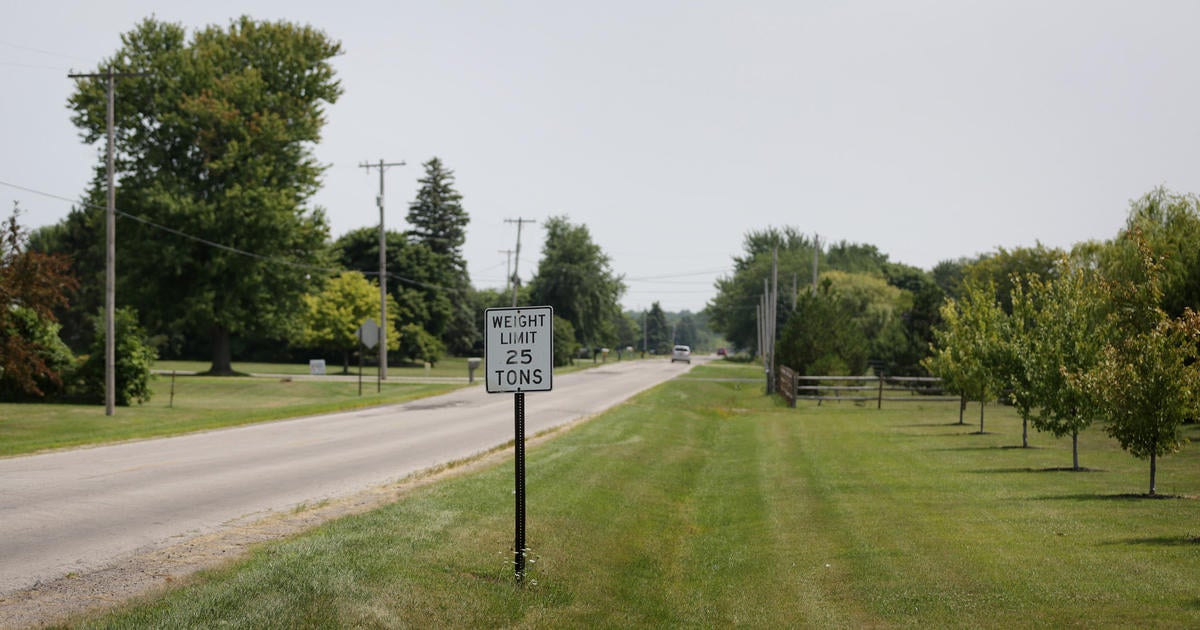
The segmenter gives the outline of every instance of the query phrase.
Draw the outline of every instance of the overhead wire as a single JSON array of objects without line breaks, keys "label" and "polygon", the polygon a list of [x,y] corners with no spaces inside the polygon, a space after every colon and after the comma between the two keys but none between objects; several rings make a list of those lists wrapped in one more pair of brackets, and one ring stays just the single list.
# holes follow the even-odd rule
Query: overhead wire
[{"label": "overhead wire", "polygon": [[[380,271],[329,268],[248,251],[189,234],[180,230],[154,222],[119,209],[113,209],[116,215],[183,238],[232,253],[272,263],[284,265],[308,271],[314,271],[333,276],[350,271],[356,271],[367,276],[380,276]],[[106,211],[105,207],[43,191],[0,180],[0,185],[37,195],[74,204],[95,210]],[[458,289],[450,287],[445,287],[405,277],[391,272],[386,272],[387,278],[428,289],[457,293]]]},{"label": "overhead wire", "polygon": [[[340,269],[320,266],[252,252],[190,234],[176,228],[164,225],[119,209],[114,210],[118,216],[173,235],[238,255],[244,256],[270,263],[283,265],[298,269],[333,276],[350,271],[355,271],[366,276],[379,277],[380,271],[349,269]],[[664,283],[664,279],[692,277],[730,271],[726,268],[719,269],[629,278],[623,278],[627,283],[688,284],[688,282]],[[105,211],[105,207],[24,186],[0,179],[0,185],[44,197],[82,206],[89,209]],[[451,293],[458,293],[461,289],[438,285],[406,277],[389,271],[385,277],[413,286]],[[629,290],[630,293],[695,294],[708,292],[703,290]],[[500,265],[498,264],[483,271],[487,271]]]},{"label": "overhead wire", "polygon": [[51,51],[0,40],[0,45],[12,48],[40,54],[86,62],[86,60],[79,56]]}]

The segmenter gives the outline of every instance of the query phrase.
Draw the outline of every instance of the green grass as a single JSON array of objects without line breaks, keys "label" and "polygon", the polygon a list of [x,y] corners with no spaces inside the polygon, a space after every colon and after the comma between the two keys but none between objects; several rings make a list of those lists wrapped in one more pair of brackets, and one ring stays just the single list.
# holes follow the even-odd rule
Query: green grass
[{"label": "green grass", "polygon": [[[388,376],[420,377],[424,376],[443,377],[459,377],[464,378],[468,377],[467,358],[448,357],[433,365],[427,373],[423,365],[408,364],[401,366],[389,365]],[[306,375],[310,373],[309,363],[274,363],[238,362],[233,365],[234,371],[250,374],[271,374]],[[160,371],[205,372],[210,368],[211,364],[205,361],[179,361],[165,360],[156,362],[155,369]],[[341,375],[343,366],[341,361],[327,360],[326,375]],[[377,374],[377,366],[366,365],[361,369],[365,378],[375,378]],[[358,366],[356,361],[352,360],[348,374],[358,375]],[[480,379],[481,371],[476,371],[476,377]]]},{"label": "green grass", "polygon": [[[466,357],[445,357],[427,371],[423,365],[406,364],[398,366],[389,364],[388,377],[445,377],[468,378],[469,372]],[[247,374],[309,375],[310,371],[309,363],[273,363],[239,362],[232,365],[235,371]],[[163,372],[176,371],[202,373],[209,370],[211,363],[203,361],[188,361],[162,360],[155,363],[154,369]],[[555,374],[562,374],[589,368],[593,366],[592,361],[580,359],[574,366],[555,368]],[[341,375],[343,366],[339,361],[329,361],[326,365],[326,375]],[[362,369],[364,379],[369,378],[374,379],[377,375],[377,366],[365,365]],[[358,375],[358,365],[353,361],[349,367],[349,375]],[[475,373],[476,379],[483,379],[482,365]],[[616,357],[613,353],[608,362],[616,362]]]},{"label": "green grass", "polygon": [[[1081,436],[1083,472],[1070,472],[1070,443],[1035,433],[1030,449],[1020,449],[1020,423],[1008,409],[989,408],[986,435],[957,422],[957,405],[917,403],[880,410],[843,403],[788,409],[761,395],[761,385],[677,379],[528,452],[528,541],[533,559],[526,588],[515,587],[511,576],[512,500],[511,463],[416,490],[395,505],[336,521],[296,538],[260,547],[243,563],[205,574],[194,583],[111,616],[78,623],[88,627],[669,627],[746,625],[756,627],[1195,627],[1200,624],[1200,596],[1194,586],[1200,567],[1200,452],[1194,447],[1160,461],[1159,491],[1176,498],[1143,499],[1147,464],[1126,455],[1096,429]],[[1189,426],[1189,437],[1200,439],[1200,427]]]},{"label": "green grass", "polygon": [[245,378],[182,376],[176,378],[173,405],[170,396],[171,376],[159,376],[153,382],[154,395],[149,403],[117,408],[114,416],[106,417],[103,405],[0,403],[0,457],[51,449],[169,435],[404,401],[454,390],[457,385],[385,383],[377,394],[375,381],[363,381],[363,396],[358,396],[358,383],[351,381],[286,380],[277,378]]},{"label": "green grass", "polygon": [[[170,396],[171,374],[161,373],[152,381],[153,397],[149,403],[118,408],[112,417],[105,416],[103,405],[0,403],[0,457],[31,453],[50,449],[107,443],[116,441],[183,434],[189,432],[394,403],[440,394],[461,386],[453,384],[418,384],[393,381],[382,383],[382,393],[377,393],[376,372],[364,367],[363,396],[359,397],[357,381],[338,379],[321,380],[273,378],[177,376],[174,403]],[[448,358],[426,373],[423,367],[389,367],[389,377],[467,377],[466,358]],[[308,375],[307,364],[238,363],[234,369],[245,374]],[[155,363],[155,371],[201,372],[209,368],[207,363],[191,361],[162,361]],[[591,361],[580,361],[574,366],[554,369],[558,375],[593,367]],[[327,366],[329,375],[340,373],[339,366]],[[474,374],[478,383],[485,377],[481,368]]]}]

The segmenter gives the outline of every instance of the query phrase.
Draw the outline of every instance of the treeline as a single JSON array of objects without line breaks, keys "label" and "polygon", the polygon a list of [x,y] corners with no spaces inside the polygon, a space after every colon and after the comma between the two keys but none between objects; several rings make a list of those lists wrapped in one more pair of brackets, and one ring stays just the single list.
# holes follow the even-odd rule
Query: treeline
[{"label": "treeline", "polygon": [[[893,262],[872,246],[842,242],[823,247],[791,228],[769,229],[747,235],[744,256],[735,259],[735,273],[718,281],[719,294],[707,310],[714,327],[741,348],[755,349],[755,306],[777,258],[780,290],[776,360],[807,375],[861,375],[872,369],[891,375],[937,375],[966,399],[1012,403],[1026,421],[1023,444],[1028,445],[1028,426],[1076,441],[1080,431],[1097,422],[1131,454],[1151,461],[1150,493],[1154,495],[1157,458],[1182,447],[1181,424],[1200,415],[1200,287],[1200,199],[1159,188],[1132,203],[1126,225],[1111,241],[1080,243],[1068,251],[1041,246],[1002,249],[975,258],[944,261],[929,272]],[[803,280],[812,278],[814,253],[819,264],[817,285]],[[1072,467],[1080,468],[1076,447]]]},{"label": "treeline", "polygon": [[[1178,451],[1185,441],[1180,427],[1200,414],[1200,317],[1195,310],[1200,304],[1200,203],[1195,196],[1175,194],[1160,188],[1134,202],[1125,228],[1111,242],[1079,244],[1069,252],[1039,249],[992,262],[992,272],[967,275],[960,296],[947,301],[940,310],[943,321],[935,330],[935,352],[923,363],[956,390],[982,401],[1002,400],[1015,406],[1027,426],[1073,440],[1073,468],[1079,470],[1078,434],[1096,422],[1130,454],[1150,461],[1149,495],[1156,495],[1157,458]],[[1003,277],[994,272],[1008,267]]]},{"label": "treeline", "polygon": [[[330,61],[342,52],[340,44],[313,27],[243,18],[189,33],[180,25],[147,18],[121,37],[122,46],[97,67],[124,75],[113,120],[118,228],[116,273],[118,362],[136,355],[143,373],[156,352],[165,358],[210,358],[212,374],[232,374],[234,356],[241,360],[291,360],[321,356],[347,363],[360,346],[354,331],[380,312],[379,232],[371,225],[331,239],[326,210],[309,204],[325,167],[312,155],[324,123],[324,109],[343,93]],[[462,253],[469,218],[449,168],[437,156],[426,161],[417,196],[408,204],[407,231],[386,231],[386,337],[392,361],[435,362],[444,354],[481,355],[482,312],[489,307],[537,303],[556,308],[556,353],[561,363],[606,348],[638,347],[643,336],[639,322],[618,307],[626,287],[586,228],[563,216],[546,219],[544,249],[533,281],[510,292],[473,288]],[[13,216],[5,242],[0,297],[5,345],[0,356],[0,393],[6,399],[63,395],[85,359],[94,362],[105,336],[94,327],[104,302],[106,168],[101,158],[81,204],[61,222],[26,236]],[[107,93],[105,80],[81,79],[67,101],[84,142],[92,144],[106,138]],[[150,351],[133,353],[125,342]]]},{"label": "treeline", "polygon": [[[745,254],[734,259],[734,273],[717,281],[717,294],[706,310],[713,329],[740,350],[758,354],[756,312],[766,282],[778,277],[777,332],[776,360],[808,375],[861,375],[873,364],[893,376],[923,373],[921,361],[927,354],[940,304],[955,288],[954,283],[940,284],[938,278],[952,278],[966,262],[946,263],[935,274],[891,261],[873,245],[840,242],[825,245],[789,226],[753,232],[745,236]],[[813,283],[815,261],[818,281]]]}]

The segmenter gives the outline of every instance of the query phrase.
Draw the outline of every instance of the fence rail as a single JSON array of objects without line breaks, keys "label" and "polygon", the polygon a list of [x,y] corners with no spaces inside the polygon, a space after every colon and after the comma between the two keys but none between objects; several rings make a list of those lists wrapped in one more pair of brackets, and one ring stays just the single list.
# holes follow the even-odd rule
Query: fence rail
[{"label": "fence rail", "polygon": [[[818,401],[818,405],[825,401],[877,402],[877,408],[882,408],[882,402],[910,402],[961,401],[961,396],[946,396],[941,386],[942,380],[936,377],[864,376],[803,376],[786,366],[781,366],[778,374],[777,391],[789,401],[789,406],[795,407],[797,399]],[[887,395],[902,391],[905,396]],[[870,390],[875,395],[862,395]]]}]

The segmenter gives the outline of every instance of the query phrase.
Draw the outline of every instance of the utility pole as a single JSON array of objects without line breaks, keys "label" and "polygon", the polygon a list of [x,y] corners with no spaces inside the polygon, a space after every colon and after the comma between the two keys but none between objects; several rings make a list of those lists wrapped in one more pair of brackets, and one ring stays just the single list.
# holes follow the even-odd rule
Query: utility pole
[{"label": "utility pole", "polygon": [[115,412],[115,238],[114,138],[115,78],[150,76],[149,73],[116,73],[110,67],[106,73],[92,73],[68,74],[68,78],[78,79],[83,78],[105,78],[107,95],[106,124],[107,146],[106,150],[107,184],[106,232],[105,314],[105,398],[106,416],[113,416]]},{"label": "utility pole", "polygon": [[385,231],[384,190],[385,172],[388,167],[407,165],[404,161],[393,163],[387,163],[381,158],[377,164],[363,162],[358,165],[369,173],[371,168],[378,168],[380,177],[379,182],[379,193],[376,199],[380,214],[379,241],[379,263],[380,309],[381,319],[378,336],[379,368],[379,376],[381,380],[387,378],[387,333],[388,327],[386,299],[387,295],[386,240]]},{"label": "utility pole", "polygon": [[811,293],[815,296],[817,292],[818,282],[818,270],[820,246],[819,235],[814,234],[814,244],[812,270],[812,284]]},{"label": "utility pole", "polygon": [[518,217],[517,219],[504,219],[505,223],[515,223],[517,226],[517,236],[512,277],[512,306],[516,308],[518,292],[520,285],[520,279],[518,273],[520,250],[520,244],[521,228],[524,223],[535,223],[536,221],[532,219],[526,219]]},{"label": "utility pole", "polygon": [[778,244],[773,249],[771,290],[770,295],[770,313],[769,317],[770,329],[770,360],[768,382],[768,393],[775,394],[775,342],[777,331],[778,282]]},{"label": "utility pole", "polygon": [[648,331],[647,326],[648,310],[643,312],[643,343],[642,358],[644,358],[647,351],[648,341]]},{"label": "utility pole", "polygon": [[511,269],[513,250],[499,250],[499,253],[503,253],[507,255],[506,264],[506,282],[505,293],[508,293],[510,289],[511,277],[512,274]]}]

